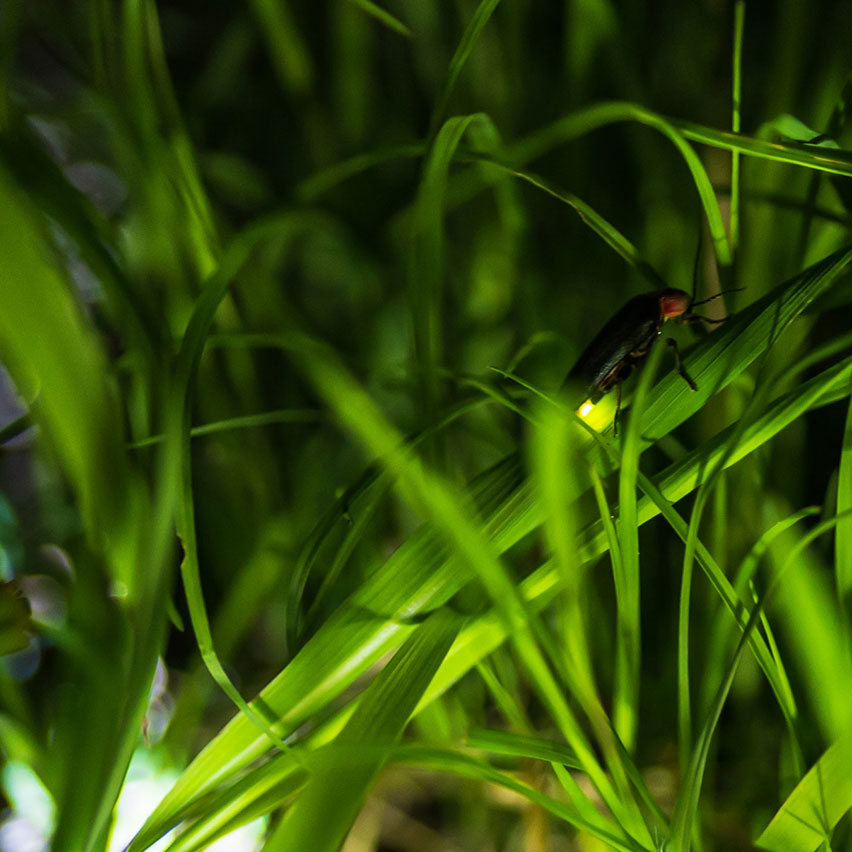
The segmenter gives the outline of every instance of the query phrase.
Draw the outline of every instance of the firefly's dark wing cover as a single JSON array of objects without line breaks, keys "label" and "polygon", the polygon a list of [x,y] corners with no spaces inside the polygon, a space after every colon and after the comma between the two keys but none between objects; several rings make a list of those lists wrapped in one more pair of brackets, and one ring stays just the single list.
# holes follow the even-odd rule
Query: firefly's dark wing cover
[{"label": "firefly's dark wing cover", "polygon": [[657,293],[645,293],[636,296],[627,302],[606,324],[582,353],[564,381],[582,387],[589,391],[600,390],[600,384],[617,366],[630,360],[631,354],[644,353],[650,346],[658,332],[660,321],[659,297]]}]

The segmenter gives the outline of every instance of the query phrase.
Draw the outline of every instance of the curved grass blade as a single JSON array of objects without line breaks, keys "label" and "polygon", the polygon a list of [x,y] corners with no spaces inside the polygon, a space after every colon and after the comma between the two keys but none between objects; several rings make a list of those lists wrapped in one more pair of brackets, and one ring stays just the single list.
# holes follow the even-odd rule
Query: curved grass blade
[{"label": "curved grass blade", "polygon": [[852,774],[848,771],[852,763],[852,731],[843,736],[832,744],[802,779],[755,842],[755,846],[774,852],[812,852],[825,842],[831,830],[852,805]]},{"label": "curved grass blade", "polygon": [[444,236],[443,217],[444,199],[449,168],[461,138],[475,121],[490,121],[482,114],[454,117],[446,121],[438,133],[428,155],[412,212],[412,236],[408,267],[409,299],[413,317],[415,352],[420,364],[421,400],[424,422],[437,409],[439,400],[437,375],[441,359],[440,318],[441,295],[444,275]]},{"label": "curved grass blade", "polygon": [[426,143],[418,142],[393,146],[353,156],[318,172],[297,185],[295,191],[295,197],[302,202],[312,202],[341,183],[374,167],[400,159],[411,159],[423,156],[427,149]]},{"label": "curved grass blade", "polygon": [[717,259],[722,267],[731,263],[731,252],[715,192],[700,158],[686,140],[677,123],[634,103],[615,101],[600,103],[568,115],[522,140],[507,147],[506,156],[509,161],[523,163],[539,157],[557,145],[577,138],[606,125],[624,122],[636,122],[650,127],[661,133],[672,142],[688,167],[705,212]]},{"label": "curved grass blade", "polygon": [[[292,423],[316,422],[320,417],[320,413],[313,409],[282,409],[255,414],[239,416],[192,427],[189,433],[191,438],[200,437],[235,430],[256,428],[269,425]],[[164,434],[157,434],[134,442],[127,446],[131,449],[140,449],[162,443],[165,439]]]},{"label": "curved grass blade", "polygon": [[540,737],[520,735],[509,731],[474,729],[468,736],[466,743],[468,747],[497,754],[536,759],[560,764],[581,772],[582,768],[571,750],[560,743]]},{"label": "curved grass blade", "polygon": [[667,283],[651,264],[642,258],[637,249],[621,232],[587,203],[574,194],[561,189],[551,182],[531,172],[518,170],[488,157],[476,156],[475,160],[491,169],[511,175],[540,189],[573,208],[578,214],[583,222],[599,236],[633,268],[637,270],[655,289],[667,288]]},{"label": "curved grass blade", "polygon": [[427,619],[403,645],[369,687],[343,730],[335,740],[333,750],[346,749],[349,761],[332,752],[327,760],[319,759],[307,785],[264,846],[270,852],[299,852],[307,848],[321,852],[334,852],[343,840],[391,748],[400,737],[408,720],[453,641],[459,626],[459,619],[445,610],[439,610]]},{"label": "curved grass blade", "polygon": [[609,848],[631,852],[652,848],[641,846],[629,838],[605,832],[596,824],[588,822],[570,805],[546,795],[506,773],[498,771],[485,762],[461,753],[417,746],[397,747],[392,756],[393,762],[426,767],[455,774],[467,778],[496,784],[516,792],[561,819],[603,841]]},{"label": "curved grass blade", "polygon": [[382,23],[390,29],[402,35],[410,38],[412,35],[411,30],[403,23],[386,10],[370,0],[348,0],[353,4]]},{"label": "curved grass blade", "polygon": [[687,138],[700,143],[725,150],[736,151],[742,154],[772,161],[781,162],[844,176],[852,176],[852,152],[842,149],[832,149],[811,145],[788,142],[771,142],[727,131],[713,129],[696,123],[675,119],[670,119],[672,125],[676,128]]},{"label": "curved grass blade", "polygon": [[[777,536],[806,517],[811,517],[820,513],[820,507],[807,507],[773,524],[762,534],[743,559],[734,575],[733,586],[737,598],[744,600],[752,583],[752,579],[760,562]],[[703,713],[708,712],[713,692],[724,679],[724,656],[733,644],[732,625],[728,616],[721,610],[712,625],[711,639],[706,643],[710,651],[710,658],[705,666],[702,681],[703,699],[699,702]],[[788,678],[780,658],[774,654],[779,684],[791,707],[795,706]],[[796,766],[803,771],[804,766],[795,730],[791,728]]]},{"label": "curved grass blade", "polygon": [[481,0],[474,13],[450,62],[447,79],[436,101],[430,121],[429,138],[433,137],[443,119],[448,103],[460,74],[481,32],[490,19],[500,0]]},{"label": "curved grass blade", "polygon": [[176,519],[177,532],[183,546],[184,553],[180,568],[191,621],[202,659],[216,682],[241,711],[280,748],[286,748],[261,711],[245,701],[227,674],[215,650],[201,585],[193,507],[189,420],[193,387],[203,347],[210,332],[215,314],[230,285],[260,242],[304,226],[303,218],[284,213],[263,220],[246,230],[231,244],[215,274],[206,283],[187,326],[176,361],[175,376],[168,405],[166,437],[181,446],[181,497]]}]

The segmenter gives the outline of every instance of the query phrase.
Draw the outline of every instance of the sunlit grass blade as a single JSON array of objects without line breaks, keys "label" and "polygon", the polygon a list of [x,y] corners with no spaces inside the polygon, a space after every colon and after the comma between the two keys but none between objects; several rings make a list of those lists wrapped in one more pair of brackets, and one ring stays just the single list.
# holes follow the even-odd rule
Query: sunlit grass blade
[{"label": "sunlit grass blade", "polygon": [[791,142],[771,142],[727,131],[718,130],[683,120],[671,119],[671,123],[687,138],[697,142],[726,150],[737,151],[745,155],[773,161],[787,163],[834,174],[852,177],[852,153],[846,150],[825,148],[814,145],[799,144]]},{"label": "sunlit grass blade", "polygon": [[[838,522],[836,533],[835,548],[836,561],[835,570],[838,596],[841,608],[841,614],[848,632],[852,626],[852,519],[844,518]],[[848,408],[838,471],[837,512],[841,514],[852,507],[852,403]]]},{"label": "sunlit grass blade", "polygon": [[675,371],[664,376],[654,388],[642,420],[641,435],[650,443],[671,430],[704,404],[708,399],[728,384],[780,337],[792,321],[818,296],[827,290],[852,261],[852,249],[847,247],[839,250],[781,285],[729,319],[721,329],[707,336],[706,340],[686,355],[682,364],[699,388],[696,392],[691,391]]},{"label": "sunlit grass blade", "polygon": [[467,745],[471,748],[481,750],[496,754],[530,758],[558,763],[581,772],[582,768],[570,749],[559,743],[539,737],[522,735],[507,731],[476,729],[468,734]]},{"label": "sunlit grass blade", "polygon": [[623,664],[617,669],[613,700],[615,729],[626,749],[631,752],[635,747],[638,717],[641,658],[641,629],[640,576],[636,486],[639,473],[639,458],[641,450],[640,425],[646,397],[659,365],[663,347],[658,345],[653,351],[642,373],[630,410],[624,435],[618,486],[619,516],[616,526],[618,534],[622,576],[622,596],[617,599],[618,658]]},{"label": "sunlit grass blade", "polygon": [[838,738],[846,732],[849,724],[849,695],[852,690],[852,666],[836,602],[836,591],[824,579],[826,572],[816,555],[807,549],[811,542],[821,535],[834,530],[835,525],[849,515],[852,510],[847,508],[845,516],[837,515],[822,522],[798,538],[792,528],[779,535],[778,545],[770,550],[770,557],[778,574],[783,573],[784,579],[775,593],[788,643],[810,700],[811,710],[827,742]]},{"label": "sunlit grass blade", "polygon": [[585,490],[579,479],[581,449],[575,435],[576,427],[551,406],[541,411],[535,420],[530,439],[532,470],[544,515],[544,531],[555,562],[562,574],[561,586],[563,593],[558,609],[559,635],[557,654],[565,659],[572,683],[586,702],[597,702],[595,680],[583,611],[585,607],[584,571],[576,543],[576,522],[573,516],[572,496]]},{"label": "sunlit grass blade", "polygon": [[[141,724],[163,628],[162,593],[166,586],[168,538],[174,480],[166,464],[157,497],[163,499],[153,512],[147,491],[124,455],[121,416],[105,356],[55,258],[56,249],[47,238],[42,222],[4,170],[0,167],[0,240],[5,246],[0,278],[4,306],[0,314],[0,352],[24,399],[39,398],[32,415],[42,428],[42,437],[75,494],[84,541],[79,548],[69,602],[68,624],[55,634],[66,676],[56,706],[76,710],[50,716],[52,748],[65,757],[41,767],[58,804],[59,819],[51,847],[59,851],[94,849],[106,830]],[[103,593],[108,587],[115,597],[110,601]]]},{"label": "sunlit grass blade", "polygon": [[[403,619],[438,606],[463,584],[457,564],[447,560],[447,553],[429,529],[423,529],[397,550],[371,580],[342,608],[323,624],[322,628],[261,694],[261,707],[269,708],[281,716],[275,729],[287,734],[329,702],[384,655],[398,646],[414,628]],[[190,765],[150,817],[131,848],[140,850],[171,827],[186,806],[217,786],[267,751],[270,743],[244,715],[238,713]],[[483,510],[491,513],[489,530],[498,540],[515,541],[529,529],[525,522],[518,525],[515,491],[519,480],[513,465],[501,465],[470,490],[470,500],[480,499]],[[281,343],[281,336],[261,339],[266,346]],[[261,342],[255,338],[243,342],[257,345]]]},{"label": "sunlit grass blade", "polygon": [[[419,627],[372,683],[344,729],[337,738],[327,760],[320,760],[304,790],[263,847],[271,852],[286,852],[306,849],[332,852],[338,848],[356,815],[390,748],[400,736],[421,696],[452,643],[459,625],[458,618],[444,611],[438,611]],[[348,748],[348,752],[339,755],[336,750]]]},{"label": "sunlit grass blade", "polygon": [[438,531],[457,552],[461,565],[474,572],[487,591],[510,630],[511,636],[537,690],[604,799],[626,830],[647,839],[648,833],[634,802],[618,797],[598,763],[574,714],[565,700],[530,629],[528,612],[512,581],[499,562],[493,545],[466,518],[466,508],[454,500],[448,487],[438,476],[405,452],[400,436],[386,423],[367,397],[325,348],[306,338],[301,344],[291,344],[301,366],[308,374],[335,413],[371,452],[380,457],[385,465],[398,476],[399,489],[411,505],[425,510]]},{"label": "sunlit grass blade", "polygon": [[847,733],[831,745],[802,779],[755,842],[755,846],[774,852],[812,852],[828,840],[831,830],[852,805],[852,776],[849,771],[852,761],[852,734]]}]

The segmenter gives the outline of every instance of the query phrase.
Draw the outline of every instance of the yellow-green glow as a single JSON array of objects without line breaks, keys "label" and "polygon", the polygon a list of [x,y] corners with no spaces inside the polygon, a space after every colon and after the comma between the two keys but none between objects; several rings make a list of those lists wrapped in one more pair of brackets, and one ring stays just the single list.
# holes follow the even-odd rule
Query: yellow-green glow
[{"label": "yellow-green glow", "polygon": [[579,416],[585,418],[591,411],[594,407],[594,405],[589,399],[580,406],[578,412]]}]

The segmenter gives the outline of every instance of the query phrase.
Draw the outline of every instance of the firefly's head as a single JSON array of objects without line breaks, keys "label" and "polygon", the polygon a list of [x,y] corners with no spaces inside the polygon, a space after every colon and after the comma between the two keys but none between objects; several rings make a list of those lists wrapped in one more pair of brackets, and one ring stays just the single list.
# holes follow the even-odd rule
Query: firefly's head
[{"label": "firefly's head", "polygon": [[691,298],[689,294],[682,290],[671,288],[667,288],[656,292],[658,300],[660,317],[664,320],[671,319],[678,319],[688,312],[691,304]]}]

